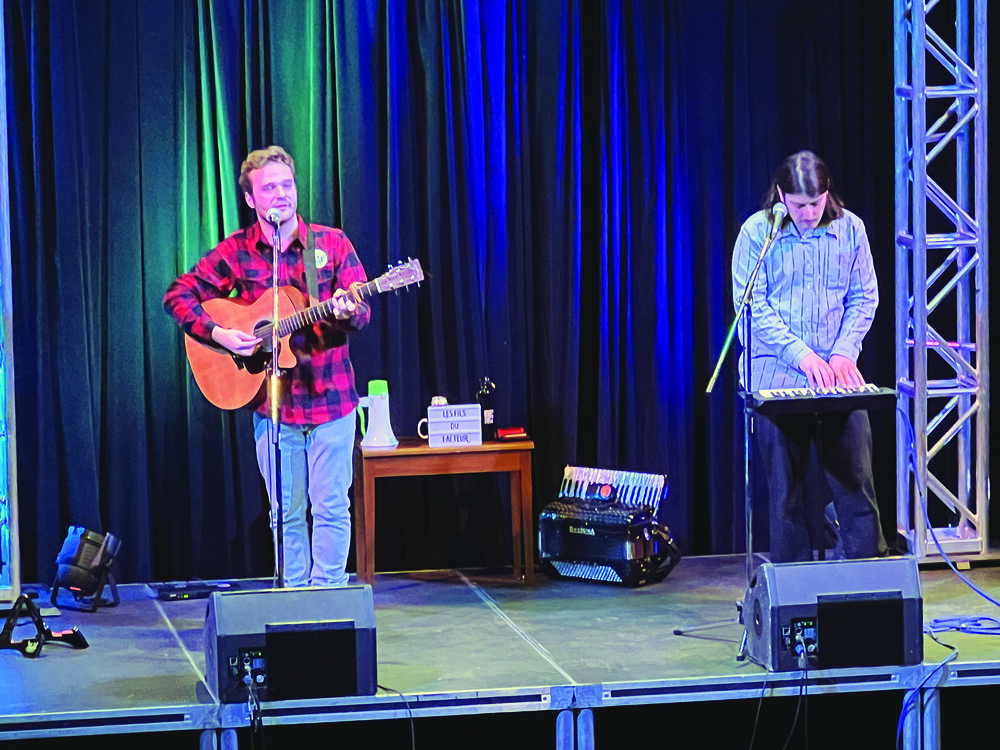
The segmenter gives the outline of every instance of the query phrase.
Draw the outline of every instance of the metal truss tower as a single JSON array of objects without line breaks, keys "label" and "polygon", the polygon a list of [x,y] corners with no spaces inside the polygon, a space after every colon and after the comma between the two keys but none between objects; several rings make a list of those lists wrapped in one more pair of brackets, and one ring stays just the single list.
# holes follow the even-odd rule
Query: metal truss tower
[{"label": "metal truss tower", "polygon": [[902,449],[897,460],[897,524],[918,560],[946,553],[976,558],[989,552],[989,383],[987,125],[987,0],[911,3],[894,0],[895,53],[896,275],[896,372],[898,393],[897,444]]}]

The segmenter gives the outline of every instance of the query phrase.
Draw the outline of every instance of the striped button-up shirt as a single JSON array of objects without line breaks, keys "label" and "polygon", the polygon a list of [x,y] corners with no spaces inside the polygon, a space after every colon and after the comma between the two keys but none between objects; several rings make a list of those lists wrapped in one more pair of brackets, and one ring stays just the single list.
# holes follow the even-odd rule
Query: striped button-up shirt
[{"label": "striped button-up shirt", "polygon": [[[808,387],[808,378],[797,366],[812,351],[828,362],[833,354],[842,355],[856,362],[864,337],[870,328],[878,302],[878,290],[869,243],[863,221],[846,209],[842,217],[826,225],[800,233],[792,221],[787,218],[769,248],[754,284],[752,292],[751,391],[785,387]],[[767,211],[758,211],[742,227],[735,245],[732,266],[734,306],[738,306],[770,229]],[[741,355],[739,364],[741,384],[746,382],[743,371],[745,356]],[[741,343],[745,335],[742,322],[739,328]]]},{"label": "striped button-up shirt", "polygon": [[[353,369],[349,356],[347,334],[366,325],[370,318],[370,307],[362,302],[349,320],[328,319],[291,334],[290,345],[299,362],[283,375],[284,386],[280,414],[283,423],[305,425],[322,424],[350,414],[358,402]],[[209,341],[215,324],[200,304],[207,299],[232,296],[246,302],[253,302],[272,287],[272,249],[258,223],[234,232],[170,285],[164,297],[164,307],[189,335]],[[327,301],[339,289],[349,289],[352,283],[367,281],[365,272],[352,244],[342,230],[313,224],[319,302]],[[304,266],[306,223],[299,217],[295,241],[281,254],[278,272],[279,286],[291,286],[308,295]],[[266,402],[257,409],[262,414],[269,414]]]}]

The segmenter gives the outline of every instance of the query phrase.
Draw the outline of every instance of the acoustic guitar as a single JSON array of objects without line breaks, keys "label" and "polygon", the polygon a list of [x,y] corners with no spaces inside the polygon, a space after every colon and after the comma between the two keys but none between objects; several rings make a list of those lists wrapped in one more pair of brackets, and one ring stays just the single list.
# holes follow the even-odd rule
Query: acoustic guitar
[{"label": "acoustic guitar", "polygon": [[[241,330],[260,338],[263,344],[252,356],[244,357],[234,354],[226,349],[190,336],[185,336],[186,353],[196,382],[209,402],[222,409],[236,409],[254,402],[261,396],[271,355],[271,343],[273,300],[271,294],[266,293],[253,302],[222,298],[206,300],[202,306],[219,326]],[[333,299],[307,307],[306,295],[292,286],[278,288],[278,330],[279,344],[278,367],[285,370],[294,367],[297,360],[288,343],[289,336],[295,331],[312,325],[332,315],[334,307]],[[405,263],[401,262],[376,279],[356,286],[351,293],[362,299],[391,290],[397,290],[422,281],[424,277],[419,260],[413,259]]]}]

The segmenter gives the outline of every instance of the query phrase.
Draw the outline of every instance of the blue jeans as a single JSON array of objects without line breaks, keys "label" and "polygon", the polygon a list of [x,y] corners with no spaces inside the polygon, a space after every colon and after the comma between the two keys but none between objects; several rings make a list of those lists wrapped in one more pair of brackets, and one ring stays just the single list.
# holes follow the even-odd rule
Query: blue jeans
[{"label": "blue jeans", "polygon": [[[771,520],[771,562],[793,562],[813,559],[812,550],[827,547],[824,531],[829,519],[823,508],[831,501],[836,511],[844,557],[851,559],[886,555],[887,548],[881,528],[872,475],[872,437],[867,411],[823,414],[817,451],[822,463],[815,475],[809,472],[810,449],[817,439],[817,421],[813,415],[796,414],[754,418],[754,430],[769,489]],[[819,477],[819,482],[809,482],[812,476]]]},{"label": "blue jeans", "polygon": [[[284,566],[283,581],[286,586],[332,586],[347,584],[346,564],[351,540],[351,521],[348,491],[352,483],[356,414],[352,412],[345,417],[319,425],[280,425],[280,438]],[[258,463],[271,499],[271,518],[272,536],[276,535],[277,519],[271,475],[271,421],[254,413],[254,431]],[[311,545],[307,509],[311,511],[312,521]]]}]

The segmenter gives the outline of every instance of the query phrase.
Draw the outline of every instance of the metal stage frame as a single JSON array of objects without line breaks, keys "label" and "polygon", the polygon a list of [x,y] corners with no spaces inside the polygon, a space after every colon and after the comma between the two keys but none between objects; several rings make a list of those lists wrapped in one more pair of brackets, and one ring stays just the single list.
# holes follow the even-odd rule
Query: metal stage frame
[{"label": "metal stage frame", "polygon": [[[968,1],[915,3],[894,0],[895,65],[896,261],[896,371],[898,392],[897,441],[897,524],[918,559],[956,555],[974,558],[989,555],[989,397],[987,93],[987,0]],[[929,499],[936,498],[947,509],[947,523],[935,526],[940,506]]]},{"label": "metal stage frame", "polygon": [[[530,713],[552,729],[528,746],[573,750],[612,746],[594,739],[593,726],[608,728],[626,710],[684,705],[693,711],[718,704],[721,717],[748,711],[731,701],[749,701],[742,706],[807,692],[809,698],[834,701],[872,696],[865,704],[886,705],[893,728],[903,703],[913,703],[904,726],[903,746],[909,750],[935,750],[960,727],[953,714],[938,712],[942,693],[958,687],[994,690],[1000,686],[1000,657],[995,636],[953,632],[942,638],[958,650],[956,656],[925,635],[923,663],[906,666],[770,672],[737,656],[742,633],[734,605],[745,589],[743,557],[731,555],[685,558],[664,582],[634,589],[585,581],[541,579],[534,587],[514,582],[508,573],[433,571],[377,575],[373,589],[377,624],[379,693],[370,696],[262,702],[258,717],[266,739],[278,741],[277,733],[329,726],[330,738],[354,731],[372,732],[369,722],[463,716],[518,725]],[[245,745],[253,716],[246,702],[219,704],[205,676],[204,600],[161,602],[146,584],[121,585],[121,605],[92,613],[64,612],[45,618],[54,631],[78,625],[91,647],[76,651],[59,644],[45,644],[41,658],[28,659],[11,650],[0,651],[0,741],[167,732],[191,732],[184,745],[231,750]],[[982,603],[946,569],[920,570],[924,621],[977,611]],[[850,737],[888,743],[890,730],[873,738],[860,716],[855,724],[837,729],[839,739],[858,746]],[[980,566],[969,574],[986,591],[1000,588],[1000,567]],[[691,626],[720,625],[697,635],[674,635],[681,622]],[[268,587],[269,581],[240,582],[240,588]],[[735,734],[750,736],[750,727],[739,725]]]}]

